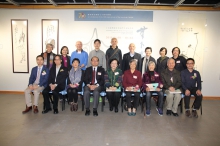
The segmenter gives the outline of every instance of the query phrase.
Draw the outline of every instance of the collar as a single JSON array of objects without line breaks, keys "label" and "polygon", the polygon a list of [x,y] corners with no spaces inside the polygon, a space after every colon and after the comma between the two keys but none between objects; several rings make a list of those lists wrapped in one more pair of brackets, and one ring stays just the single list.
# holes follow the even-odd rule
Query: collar
[{"label": "collar", "polygon": [[135,54],[135,51],[133,55],[130,51],[130,55],[132,58]]},{"label": "collar", "polygon": [[[83,52],[83,49],[80,51]],[[76,51],[77,52],[78,52],[77,48]]]},{"label": "collar", "polygon": [[57,67],[56,65],[56,68],[59,68],[62,66],[60,65]]}]

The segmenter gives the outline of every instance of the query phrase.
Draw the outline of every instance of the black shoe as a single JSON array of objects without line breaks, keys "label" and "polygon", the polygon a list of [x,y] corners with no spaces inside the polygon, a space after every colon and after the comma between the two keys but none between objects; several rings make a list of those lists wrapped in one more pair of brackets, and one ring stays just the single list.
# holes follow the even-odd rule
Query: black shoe
[{"label": "black shoe", "polygon": [[113,111],[113,107],[110,107],[110,111]]},{"label": "black shoe", "polygon": [[171,113],[171,110],[167,110],[166,114],[169,115],[171,115],[172,111]]},{"label": "black shoe", "polygon": [[54,114],[58,114],[58,109],[54,109]]},{"label": "black shoe", "polygon": [[42,114],[45,114],[52,110],[51,108],[47,109],[46,108],[43,112],[42,110]]},{"label": "black shoe", "polygon": [[85,115],[85,116],[89,116],[90,114],[90,110],[86,110]]},{"label": "black shoe", "polygon": [[94,110],[93,112],[93,116],[98,116],[98,114],[97,110]]},{"label": "black shoe", "polygon": [[177,117],[180,116],[176,113],[173,113],[172,111],[173,116]]},{"label": "black shoe", "polygon": [[119,112],[118,111],[118,107],[115,107],[115,113]]}]

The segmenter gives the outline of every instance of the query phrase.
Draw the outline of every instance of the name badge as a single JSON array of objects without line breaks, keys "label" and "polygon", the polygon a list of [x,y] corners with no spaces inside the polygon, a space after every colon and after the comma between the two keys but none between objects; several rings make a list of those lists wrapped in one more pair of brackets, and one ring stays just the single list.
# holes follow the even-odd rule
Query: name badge
[{"label": "name badge", "polygon": [[115,71],[115,75],[118,75],[120,73],[116,72]]},{"label": "name badge", "polygon": [[157,77],[160,75],[156,74],[154,75]]},{"label": "name badge", "polygon": [[67,62],[67,60],[64,61]]},{"label": "name badge", "polygon": [[196,73],[194,73],[194,76],[197,77]]},{"label": "name badge", "polygon": [[137,76],[133,76],[134,79],[137,79]]},{"label": "name badge", "polygon": [[180,63],[180,60],[179,60],[177,61],[176,62],[176,63]]},{"label": "name badge", "polygon": [[101,75],[101,72],[98,72],[98,75]]}]

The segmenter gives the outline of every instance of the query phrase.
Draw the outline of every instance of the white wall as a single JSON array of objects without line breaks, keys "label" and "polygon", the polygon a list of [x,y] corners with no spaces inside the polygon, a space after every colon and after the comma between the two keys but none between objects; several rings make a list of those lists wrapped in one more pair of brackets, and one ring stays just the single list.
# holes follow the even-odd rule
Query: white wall
[{"label": "white wall", "polygon": [[[77,22],[74,22],[74,10],[20,10],[4,9],[0,9],[0,45],[4,46],[0,50],[1,57],[0,58],[0,90],[3,91],[7,90],[18,91],[22,91],[26,88],[30,74],[18,73],[13,73],[12,64],[12,59],[11,30],[11,19],[28,19],[28,30],[29,52],[29,73],[32,67],[36,65],[35,59],[36,55],[40,54],[42,51],[41,23],[41,19],[59,19],[59,48],[63,45],[68,46],[71,53],[75,48],[74,46],[76,41],[82,38],[75,35],[77,30],[76,26]],[[220,51],[220,28],[219,30],[220,22],[220,12],[207,12],[203,11],[198,13],[205,13],[207,20],[206,36],[205,47],[206,45],[204,56],[203,74],[202,78],[203,82],[203,92],[204,96],[220,96]],[[153,47],[152,57],[159,58],[158,50],[163,46],[168,48],[168,56],[171,56],[171,49],[175,46],[177,46],[178,22],[178,16],[181,11],[154,11],[154,20],[152,29],[150,31],[154,34],[150,41],[147,40],[145,45]],[[124,53],[128,51],[128,47],[124,48],[121,48]],[[86,32],[84,35],[87,36]]]}]

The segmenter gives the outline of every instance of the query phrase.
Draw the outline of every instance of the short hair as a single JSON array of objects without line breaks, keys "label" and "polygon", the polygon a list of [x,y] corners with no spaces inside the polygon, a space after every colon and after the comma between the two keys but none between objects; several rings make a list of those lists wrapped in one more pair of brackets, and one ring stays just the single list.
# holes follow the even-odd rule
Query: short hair
[{"label": "short hair", "polygon": [[41,55],[39,55],[35,58],[38,59],[39,57],[43,58],[44,61],[44,57]]},{"label": "short hair", "polygon": [[115,58],[111,59],[110,58],[109,65],[114,61],[116,61],[118,66],[119,66],[119,61]]},{"label": "short hair", "polygon": [[155,67],[156,66],[155,62],[151,61],[149,61],[148,65],[149,67],[152,63]]},{"label": "short hair", "polygon": [[78,61],[79,65],[80,64],[80,60],[78,58],[74,58],[72,61],[72,65],[74,61]]},{"label": "short hair", "polygon": [[97,56],[93,56],[91,59],[92,62],[93,58],[97,58],[99,62],[99,58]]},{"label": "short hair", "polygon": [[56,57],[59,57],[60,60],[62,60],[61,56],[59,55],[55,55],[54,57],[54,61]]},{"label": "short hair", "polygon": [[192,60],[194,64],[195,62],[196,61],[192,58],[188,58],[186,61],[186,63],[191,60],[191,62]]},{"label": "short hair", "polygon": [[67,48],[67,54],[69,54],[69,50],[67,46],[63,46],[60,51],[60,54],[62,54],[62,50],[65,48]]},{"label": "short hair", "polygon": [[118,41],[117,38],[113,37],[111,40],[111,41],[115,39],[116,40]]},{"label": "short hair", "polygon": [[137,67],[137,60],[136,59],[132,59],[129,61],[129,66],[133,61]]},{"label": "short hair", "polygon": [[101,41],[99,39],[95,39],[94,41],[94,45],[97,41],[98,42],[101,44]]},{"label": "short hair", "polygon": [[167,49],[164,47],[162,47],[159,52],[160,52],[164,50],[165,50],[165,56],[167,53]]},{"label": "short hair", "polygon": [[175,60],[173,58],[169,58],[167,61],[167,65],[171,59],[172,60],[173,60],[175,64]]},{"label": "short hair", "polygon": [[175,48],[176,49],[177,48],[179,52],[180,55],[180,48],[178,47],[174,47],[172,50],[172,55]]},{"label": "short hair", "polygon": [[54,45],[50,43],[48,43],[47,45],[46,43],[46,48],[48,45],[52,47],[52,51],[54,47]]},{"label": "short hair", "polygon": [[152,48],[150,47],[146,47],[145,49],[145,53],[147,49],[148,51],[148,49],[151,50],[152,53]]}]

